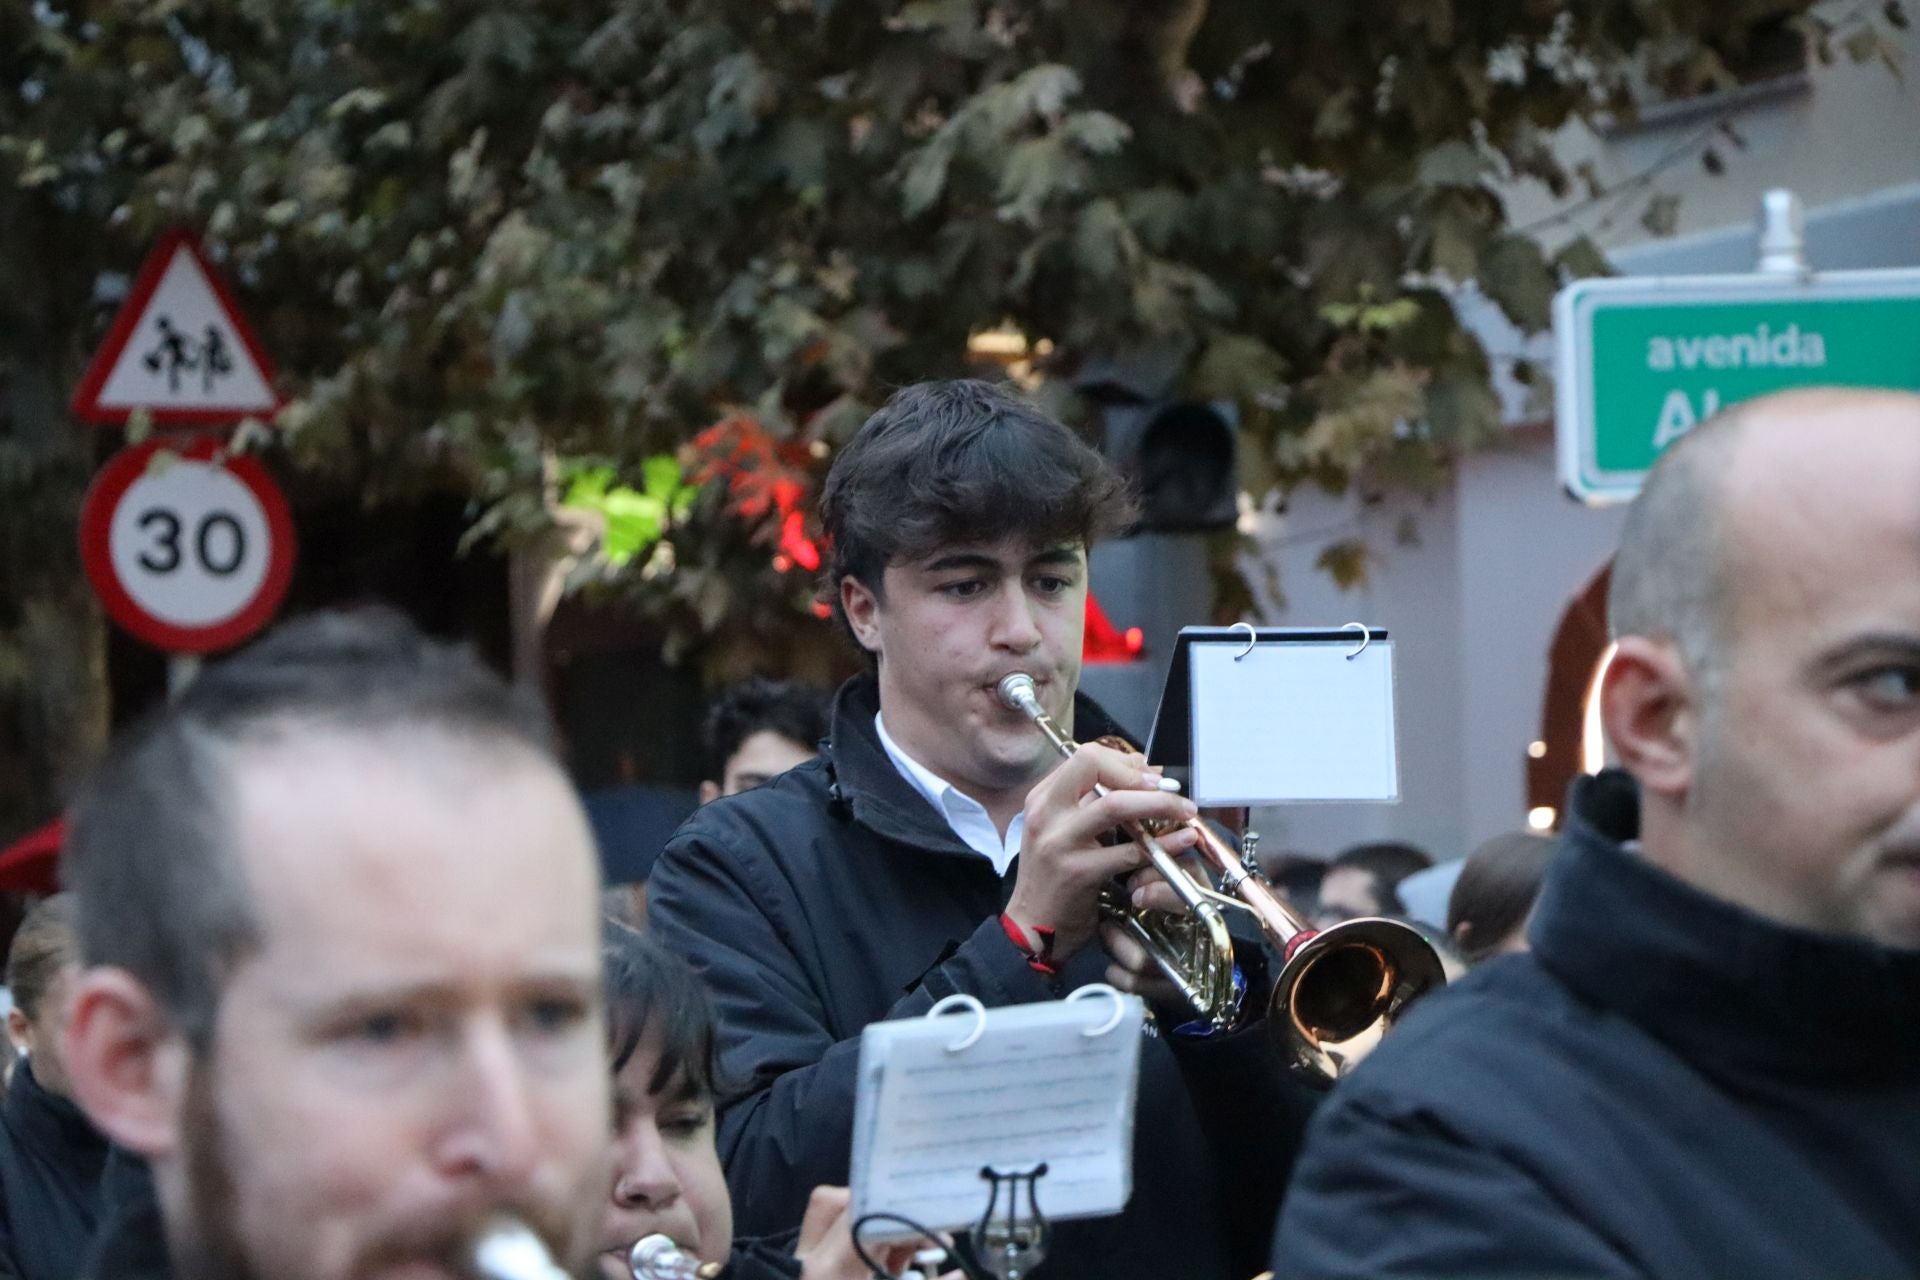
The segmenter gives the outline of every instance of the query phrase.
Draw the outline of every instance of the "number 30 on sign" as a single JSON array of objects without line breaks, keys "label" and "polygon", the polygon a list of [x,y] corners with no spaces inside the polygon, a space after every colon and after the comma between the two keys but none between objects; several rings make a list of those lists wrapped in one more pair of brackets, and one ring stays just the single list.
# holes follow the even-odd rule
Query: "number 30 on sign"
[{"label": "number 30 on sign", "polygon": [[285,497],[254,457],[223,457],[218,440],[205,438],[188,441],[153,440],[120,452],[102,469],[87,493],[81,516],[81,548],[86,572],[109,617],[138,638],[170,653],[209,653],[236,645],[264,627],[282,602],[291,579],[295,550],[294,529]]}]

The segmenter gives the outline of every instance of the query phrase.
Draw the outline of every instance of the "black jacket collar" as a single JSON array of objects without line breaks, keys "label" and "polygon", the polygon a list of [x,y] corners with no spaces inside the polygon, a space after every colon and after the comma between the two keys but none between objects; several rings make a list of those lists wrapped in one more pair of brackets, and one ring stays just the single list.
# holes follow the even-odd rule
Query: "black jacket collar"
[{"label": "black jacket collar", "polygon": [[15,1069],[4,1103],[7,1127],[24,1143],[37,1152],[60,1153],[62,1160],[72,1163],[90,1162],[96,1166],[105,1158],[107,1143],[71,1100],[54,1095],[39,1084],[32,1071],[31,1060],[23,1058]]},{"label": "black jacket collar", "polygon": [[[930,852],[976,858],[981,856],[957,837],[947,819],[899,771],[880,741],[873,722],[879,711],[878,678],[869,672],[846,681],[834,699],[830,737],[822,753],[835,803],[847,806],[854,820],[884,838]],[[1085,740],[1114,734],[1137,742],[1089,697],[1075,693],[1075,727]]]},{"label": "black jacket collar", "polygon": [[102,1225],[90,1252],[89,1264],[81,1274],[88,1280],[168,1280],[172,1273],[161,1216],[150,1172],[143,1160],[115,1147],[106,1162],[102,1185],[104,1194]]},{"label": "black jacket collar", "polygon": [[1615,1009],[1710,1073],[1823,1082],[1894,1083],[1920,1080],[1920,951],[1899,950],[1783,925],[1701,892],[1620,846],[1638,833],[1638,798],[1632,778],[1616,769],[1575,783],[1568,828],[1548,875],[1529,936],[1540,963],[1592,1003]]}]

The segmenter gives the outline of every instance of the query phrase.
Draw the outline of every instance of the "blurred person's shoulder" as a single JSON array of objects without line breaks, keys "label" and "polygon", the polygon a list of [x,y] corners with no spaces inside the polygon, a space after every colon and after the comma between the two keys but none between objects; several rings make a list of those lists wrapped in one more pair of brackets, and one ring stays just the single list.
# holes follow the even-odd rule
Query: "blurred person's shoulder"
[{"label": "blurred person's shoulder", "polygon": [[825,755],[812,758],[754,788],[707,802],[688,816],[669,841],[664,859],[674,859],[677,850],[700,848],[741,853],[763,851],[772,856],[801,844],[832,821],[832,812],[842,805],[836,796],[832,768]]},{"label": "blurred person's shoulder", "polygon": [[1464,1119],[1490,1109],[1507,1116],[1528,1109],[1550,1114],[1583,1092],[1582,1077],[1610,1075],[1619,1080],[1619,1066],[1633,1063],[1648,1039],[1643,1031],[1616,1014],[1585,1001],[1563,984],[1530,952],[1492,958],[1452,984],[1421,999],[1407,1011],[1375,1051],[1340,1084],[1331,1103],[1356,1105],[1385,1118],[1403,1118],[1416,1114]]}]

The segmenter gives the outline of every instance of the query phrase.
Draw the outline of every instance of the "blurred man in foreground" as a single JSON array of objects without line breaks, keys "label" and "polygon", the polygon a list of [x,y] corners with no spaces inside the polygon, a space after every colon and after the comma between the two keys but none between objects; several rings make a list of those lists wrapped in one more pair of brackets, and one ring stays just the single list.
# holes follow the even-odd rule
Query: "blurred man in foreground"
[{"label": "blurred man in foreground", "polygon": [[552,757],[540,710],[460,652],[426,641],[393,615],[377,614],[305,618],[204,673],[174,704],[118,744],[77,801],[65,872],[78,895],[85,970],[76,987],[65,1056],[76,1096],[104,1132],[150,1165],[155,1202],[121,1201],[102,1232],[91,1276],[267,1277],[284,1280],[460,1275],[478,1227],[504,1211],[533,1226],[559,1258],[578,1264],[594,1250],[610,1121],[603,1055],[594,849],[577,799]]},{"label": "blurred man in foreground", "polygon": [[1319,1112],[1281,1218],[1275,1268],[1284,1276],[1885,1276],[1920,1272],[1920,830],[1920,397],[1825,390],[1758,399],[1700,427],[1659,461],[1629,517],[1611,582],[1610,619],[1619,647],[1602,685],[1603,723],[1625,769],[1581,780],[1530,931],[1531,953],[1502,959],[1420,1006]]}]

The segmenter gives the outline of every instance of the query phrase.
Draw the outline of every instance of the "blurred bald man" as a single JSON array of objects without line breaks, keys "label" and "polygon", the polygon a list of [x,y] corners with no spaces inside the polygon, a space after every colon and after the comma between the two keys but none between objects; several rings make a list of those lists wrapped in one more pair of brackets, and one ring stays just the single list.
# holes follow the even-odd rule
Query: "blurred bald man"
[{"label": "blurred bald man", "polygon": [[1609,619],[1620,648],[1602,683],[1602,720],[1624,768],[1580,780],[1530,933],[1532,953],[1499,958],[1422,1004],[1319,1111],[1278,1228],[1275,1269],[1283,1276],[1894,1276],[1920,1273],[1920,763],[1920,397],[1889,393],[1806,391],[1758,399],[1703,425],[1660,459],[1629,516],[1613,571]]}]

